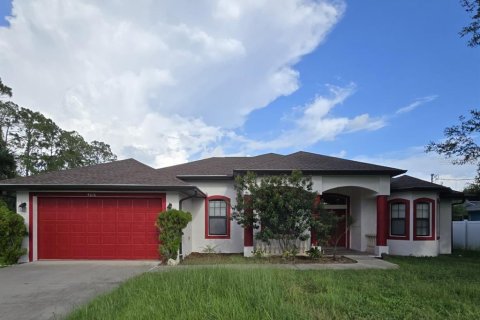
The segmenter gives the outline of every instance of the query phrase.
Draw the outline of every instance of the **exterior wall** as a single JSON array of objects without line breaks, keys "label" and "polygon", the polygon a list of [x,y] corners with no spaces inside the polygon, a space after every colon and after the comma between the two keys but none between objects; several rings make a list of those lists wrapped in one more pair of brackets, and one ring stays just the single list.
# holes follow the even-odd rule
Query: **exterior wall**
[{"label": "exterior wall", "polygon": [[438,228],[439,232],[438,232],[437,236],[439,243],[439,254],[451,254],[452,250],[452,201],[448,199],[441,199],[439,203],[438,218]]},{"label": "exterior wall", "polygon": [[329,191],[333,189],[344,187],[355,187],[372,190],[373,191],[380,195],[390,195],[390,176],[387,175],[383,176],[367,176],[347,175],[343,176],[335,175],[326,175],[324,176],[315,176],[312,178],[313,182],[313,189],[321,193]]},{"label": "exterior wall", "polygon": [[[237,224],[235,220],[230,220],[230,239],[205,239],[205,199],[192,199],[191,204],[192,221],[191,226],[191,252],[201,252],[208,246],[214,247],[217,252],[226,253],[243,253],[243,228]],[[234,184],[233,180],[221,181],[195,181],[194,184],[208,196],[220,195],[230,198],[230,204],[232,207],[236,205],[236,194],[234,188]]]},{"label": "exterior wall", "polygon": [[[410,208],[409,213],[410,224],[409,225],[409,238],[404,240],[388,239],[387,243],[389,247],[389,253],[393,255],[433,256],[436,256],[440,253],[451,253],[451,231],[447,231],[447,228],[451,228],[451,208],[447,200],[440,202],[437,193],[433,192],[404,192],[400,193],[392,193],[388,200],[397,199],[404,199],[409,201]],[[435,224],[433,228],[436,237],[435,240],[414,240],[414,199],[425,198],[435,200]],[[442,239],[441,245],[439,239]]]},{"label": "exterior wall", "polygon": [[[20,191],[16,193],[16,212],[22,216],[25,222],[25,224],[27,228],[28,231],[29,229],[29,212],[30,208],[29,203],[29,193],[24,191]],[[23,263],[29,261],[28,255],[29,257],[29,236],[27,235],[23,240],[22,244],[22,248],[26,248],[28,252],[19,259],[19,263]],[[22,211],[19,207],[21,203],[26,203],[26,206],[24,211]]]}]

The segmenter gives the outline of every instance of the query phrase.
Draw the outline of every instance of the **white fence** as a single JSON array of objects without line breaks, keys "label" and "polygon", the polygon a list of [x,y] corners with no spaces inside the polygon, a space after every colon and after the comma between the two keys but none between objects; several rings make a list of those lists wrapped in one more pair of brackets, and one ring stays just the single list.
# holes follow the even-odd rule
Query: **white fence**
[{"label": "white fence", "polygon": [[453,248],[480,250],[480,221],[469,221],[465,220],[463,221],[453,221]]}]

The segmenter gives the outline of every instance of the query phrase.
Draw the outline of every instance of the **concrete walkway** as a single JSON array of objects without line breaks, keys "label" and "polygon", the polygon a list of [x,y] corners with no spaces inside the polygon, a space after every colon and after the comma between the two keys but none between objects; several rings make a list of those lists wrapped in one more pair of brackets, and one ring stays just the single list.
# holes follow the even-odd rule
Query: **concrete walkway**
[{"label": "concrete walkway", "polygon": [[129,278],[147,271],[158,265],[158,261],[41,261],[0,268],[0,320],[15,319],[56,319],[60,318],[76,307],[87,302],[96,296],[112,289]]},{"label": "concrete walkway", "polygon": [[340,263],[316,264],[312,263],[304,264],[299,263],[293,264],[267,264],[269,263],[261,264],[223,264],[201,265],[189,265],[167,266],[159,266],[155,268],[151,271],[163,271],[179,269],[202,268],[218,268],[247,269],[251,268],[260,269],[275,268],[297,270],[356,270],[379,269],[385,270],[388,269],[396,269],[400,267],[393,263],[368,255],[346,255],[344,256],[357,262],[355,263]]}]

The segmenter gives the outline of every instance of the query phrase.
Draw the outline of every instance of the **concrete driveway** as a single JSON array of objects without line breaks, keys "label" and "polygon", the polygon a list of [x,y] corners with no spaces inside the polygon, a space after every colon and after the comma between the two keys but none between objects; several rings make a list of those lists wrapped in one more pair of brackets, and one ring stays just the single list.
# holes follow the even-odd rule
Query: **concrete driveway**
[{"label": "concrete driveway", "polygon": [[71,261],[42,261],[37,262],[0,268],[0,319],[51,319],[63,316],[76,307],[87,302],[99,294],[110,290],[129,278],[147,271],[155,267],[159,263],[154,261]]}]

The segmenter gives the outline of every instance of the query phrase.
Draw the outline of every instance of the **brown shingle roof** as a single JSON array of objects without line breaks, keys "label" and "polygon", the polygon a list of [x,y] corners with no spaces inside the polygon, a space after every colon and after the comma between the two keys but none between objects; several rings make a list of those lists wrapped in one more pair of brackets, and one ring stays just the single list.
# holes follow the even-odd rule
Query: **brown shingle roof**
[{"label": "brown shingle roof", "polygon": [[215,157],[174,166],[158,169],[160,172],[169,173],[184,179],[191,177],[214,176],[233,176],[235,172],[253,171],[261,173],[266,173],[274,171],[281,172],[288,172],[292,170],[300,170],[308,173],[327,174],[384,174],[393,176],[407,172],[404,170],[371,164],[322,155],[305,152],[297,152],[289,155],[281,155],[272,153],[253,157]]},{"label": "brown shingle roof", "polygon": [[0,188],[5,190],[7,186],[46,186],[44,187],[53,186],[124,186],[128,187],[135,186],[154,186],[159,187],[163,186],[176,187],[188,187],[190,185],[174,176],[168,175],[158,171],[134,159],[127,159],[113,162],[66,170],[55,171],[26,177],[21,177],[0,181]]},{"label": "brown shingle roof", "polygon": [[464,193],[453,190],[448,187],[423,180],[407,175],[402,175],[402,176],[391,179],[391,192],[400,191],[433,191],[440,192],[442,196],[447,196],[453,198],[462,198]]}]

